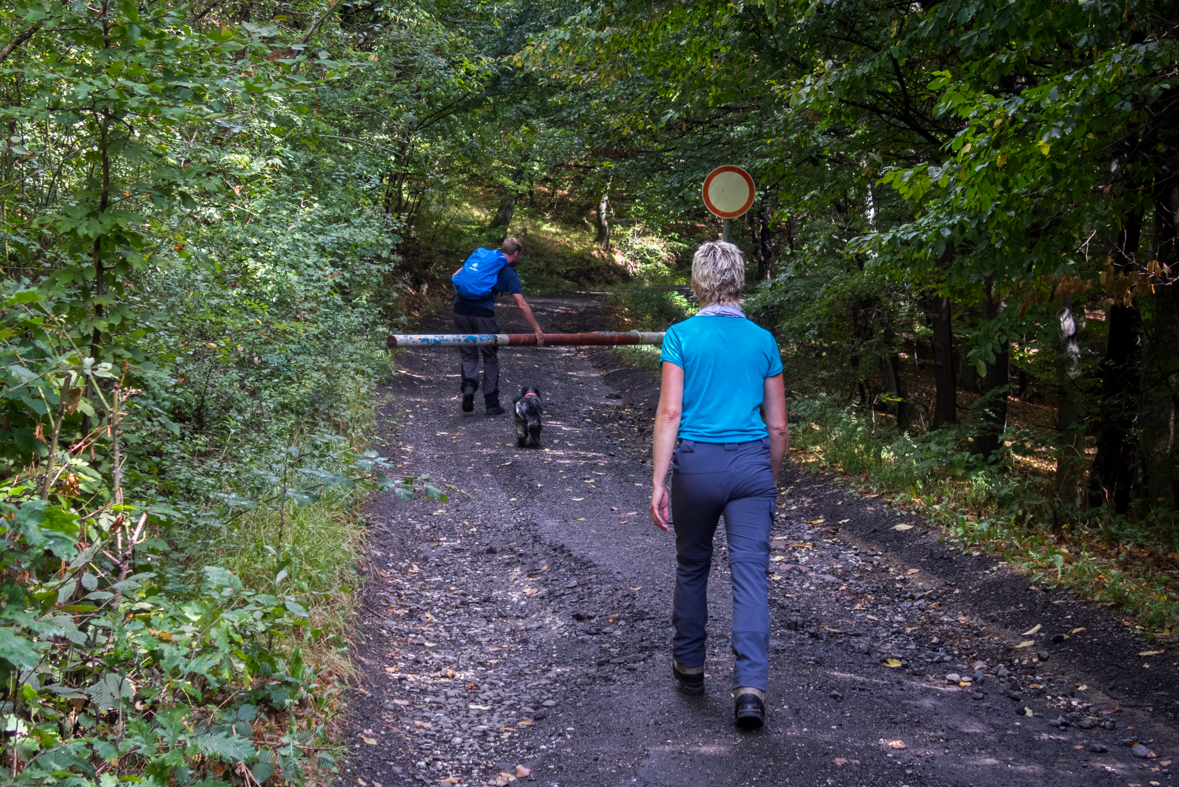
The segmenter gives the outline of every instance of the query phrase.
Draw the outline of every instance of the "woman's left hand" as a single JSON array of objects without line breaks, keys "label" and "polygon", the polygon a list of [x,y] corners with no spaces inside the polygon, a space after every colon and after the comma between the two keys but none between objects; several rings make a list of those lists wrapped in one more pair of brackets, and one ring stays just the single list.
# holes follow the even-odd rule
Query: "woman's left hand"
[{"label": "woman's left hand", "polygon": [[650,506],[651,515],[655,526],[666,532],[669,530],[667,522],[670,516],[669,505],[669,497],[665,487],[661,484],[656,484],[653,490]]}]

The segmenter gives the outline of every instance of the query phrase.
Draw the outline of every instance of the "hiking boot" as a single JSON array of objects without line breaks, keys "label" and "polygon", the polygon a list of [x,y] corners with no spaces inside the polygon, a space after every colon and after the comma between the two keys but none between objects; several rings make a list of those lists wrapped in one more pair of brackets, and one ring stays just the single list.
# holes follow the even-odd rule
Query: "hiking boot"
[{"label": "hiking boot", "polygon": [[487,415],[491,416],[504,414],[506,411],[502,406],[498,404],[488,405],[486,411]]},{"label": "hiking boot", "polygon": [[474,408],[474,393],[464,393],[462,396],[462,403],[461,408],[463,412],[473,412]]},{"label": "hiking boot", "polygon": [[673,675],[677,682],[680,691],[689,695],[697,695],[704,692],[704,667],[688,668],[681,666],[677,661],[673,660]]},{"label": "hiking boot", "polygon": [[763,700],[764,692],[753,688],[741,687],[734,691],[735,703],[735,723],[738,728],[746,730],[754,730],[759,729],[764,725],[765,715],[765,709]]}]

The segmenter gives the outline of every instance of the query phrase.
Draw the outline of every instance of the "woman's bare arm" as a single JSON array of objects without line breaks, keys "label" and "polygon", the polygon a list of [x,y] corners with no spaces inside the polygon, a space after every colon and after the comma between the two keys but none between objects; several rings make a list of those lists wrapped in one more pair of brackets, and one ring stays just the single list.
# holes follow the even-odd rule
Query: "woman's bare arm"
[{"label": "woman's bare arm", "polygon": [[770,440],[771,464],[775,486],[778,481],[781,463],[789,448],[788,414],[784,393],[783,375],[781,373],[773,377],[765,379],[763,394],[763,418],[766,424]]},{"label": "woman's bare arm", "polygon": [[680,423],[682,408],[684,372],[681,367],[666,361],[662,364],[661,393],[654,426],[654,453],[653,488],[650,508],[654,524],[664,531],[668,531],[669,499],[665,484],[665,480],[670,464]]}]

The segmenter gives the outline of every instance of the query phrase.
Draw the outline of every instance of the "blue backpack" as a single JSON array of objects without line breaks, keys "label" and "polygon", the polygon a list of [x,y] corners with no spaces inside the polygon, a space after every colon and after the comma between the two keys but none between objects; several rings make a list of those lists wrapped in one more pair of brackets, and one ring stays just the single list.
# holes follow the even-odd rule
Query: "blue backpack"
[{"label": "blue backpack", "polygon": [[476,301],[485,298],[491,294],[499,273],[507,263],[505,255],[499,250],[479,248],[464,262],[462,269],[451,278],[458,293],[462,299]]}]

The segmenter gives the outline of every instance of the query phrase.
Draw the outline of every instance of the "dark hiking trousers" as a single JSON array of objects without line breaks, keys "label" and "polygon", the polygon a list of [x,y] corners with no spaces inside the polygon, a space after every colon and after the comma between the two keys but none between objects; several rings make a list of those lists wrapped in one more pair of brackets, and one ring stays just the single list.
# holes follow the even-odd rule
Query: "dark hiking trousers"
[{"label": "dark hiking trousers", "polygon": [[671,508],[676,537],[677,569],[673,608],[673,659],[687,669],[704,666],[707,616],[707,582],[712,560],[713,540],[719,517],[724,516],[733,593],[732,646],[735,656],[732,686],[765,690],[768,679],[769,616],[767,582],[772,516],[777,493],[772,474],[768,437],[757,441],[732,444],[712,444],[683,439],[673,454]]},{"label": "dark hiking trousers", "polygon": [[[479,387],[479,362],[482,355],[483,367],[483,389],[486,406],[491,407],[499,404],[498,384],[500,369],[496,346],[460,347],[461,393],[476,392]],[[453,314],[458,334],[494,334],[499,332],[495,317],[473,316]]]}]

